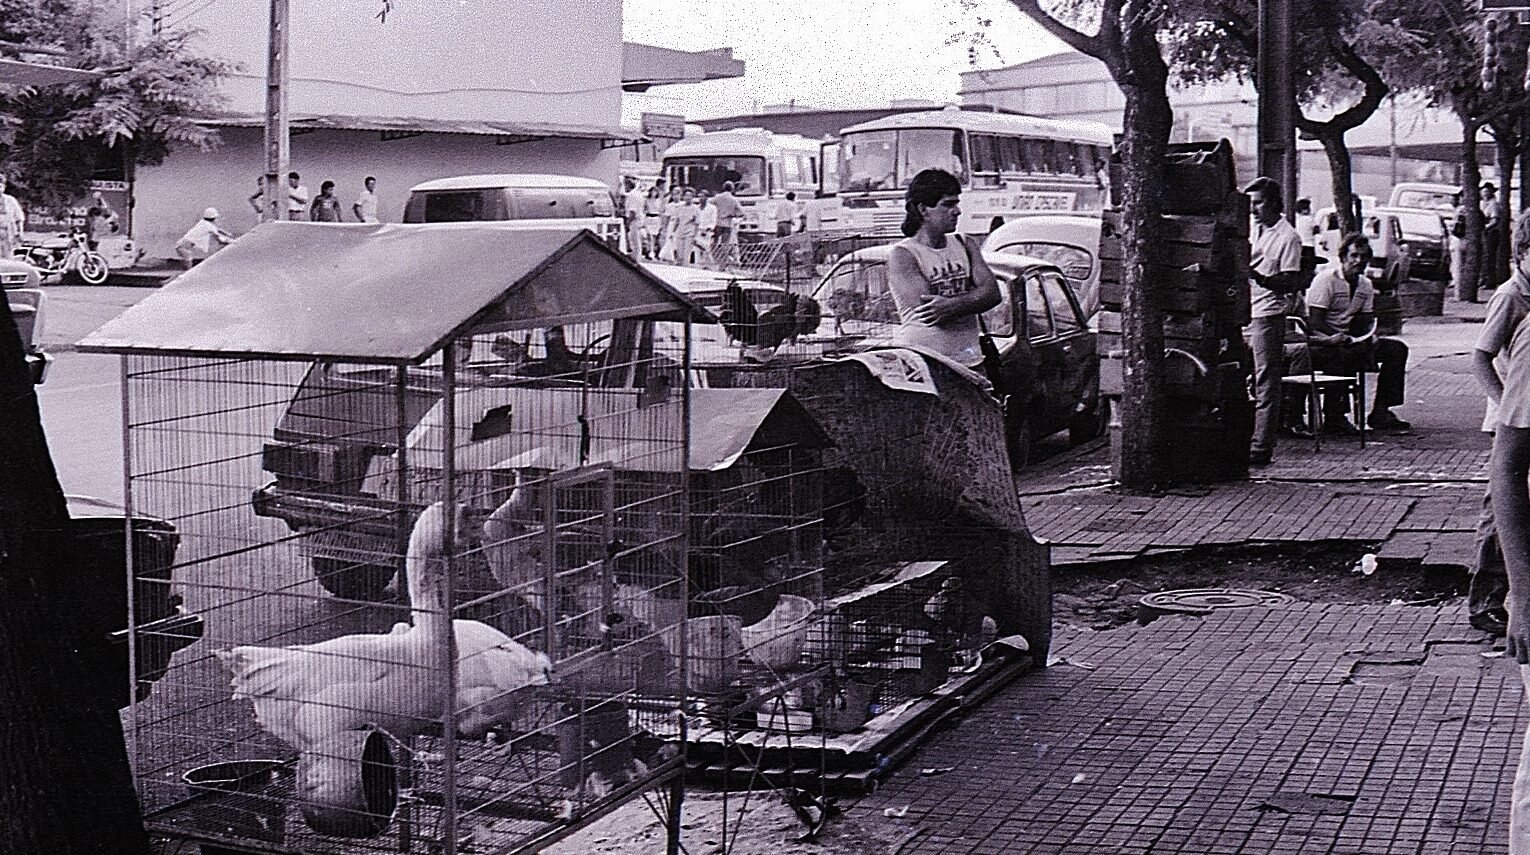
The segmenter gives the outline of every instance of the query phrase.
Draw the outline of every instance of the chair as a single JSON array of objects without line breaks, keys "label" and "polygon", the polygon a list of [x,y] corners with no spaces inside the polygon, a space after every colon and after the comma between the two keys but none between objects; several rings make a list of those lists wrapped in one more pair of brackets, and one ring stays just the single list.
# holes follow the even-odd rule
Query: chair
[{"label": "chair", "polygon": [[[1361,410],[1364,411],[1364,395],[1363,376],[1359,378],[1348,375],[1319,373],[1309,357],[1309,368],[1306,374],[1285,375],[1281,379],[1283,387],[1305,389],[1308,411],[1308,421],[1313,437],[1315,451],[1321,451],[1322,421],[1322,407],[1319,397],[1333,391],[1342,392],[1348,398],[1352,398],[1358,389]],[[1311,354],[1310,330],[1305,319],[1299,316],[1287,316],[1287,338],[1298,334],[1302,343]],[[1363,414],[1359,423],[1361,443],[1363,449],[1365,441],[1365,428]]]}]

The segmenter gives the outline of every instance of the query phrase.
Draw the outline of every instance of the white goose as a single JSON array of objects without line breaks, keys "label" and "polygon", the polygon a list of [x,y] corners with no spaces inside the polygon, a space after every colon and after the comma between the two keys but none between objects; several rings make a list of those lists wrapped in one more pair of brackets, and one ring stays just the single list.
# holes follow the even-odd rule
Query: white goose
[{"label": "white goose", "polygon": [[[240,646],[217,654],[233,674],[233,697],[253,700],[258,724],[302,752],[343,732],[375,727],[402,738],[419,732],[442,715],[447,687],[441,645],[447,612],[445,584],[445,509],[439,502],[426,509],[415,523],[405,559],[413,625],[398,623],[389,633],[349,635],[314,644],[282,647]],[[476,621],[456,620],[452,626],[457,652],[459,678],[456,705],[459,735],[481,738],[495,723],[495,702],[521,686],[547,683],[551,669],[550,661],[489,626]]]}]

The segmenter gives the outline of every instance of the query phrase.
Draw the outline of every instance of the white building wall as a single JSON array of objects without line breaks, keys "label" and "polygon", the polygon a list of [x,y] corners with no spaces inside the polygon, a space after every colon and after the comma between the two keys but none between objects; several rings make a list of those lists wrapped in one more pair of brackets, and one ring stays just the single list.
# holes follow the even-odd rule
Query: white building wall
[{"label": "white building wall", "polygon": [[[616,126],[620,120],[622,59],[622,0],[412,0],[396,3],[384,22],[376,18],[382,0],[325,0],[291,3],[290,48],[290,109],[295,113],[415,117],[454,120],[536,120],[559,123]],[[171,22],[205,30],[196,43],[206,52],[239,63],[243,69],[224,84],[229,111],[263,112],[268,0],[215,0],[181,20],[171,11]]]},{"label": "white building wall", "polygon": [[[544,172],[584,176],[616,185],[618,171],[616,150],[602,151],[595,140],[553,139],[499,146],[492,137],[446,134],[430,134],[384,142],[376,131],[316,131],[293,136],[291,165],[314,196],[323,180],[334,180],[346,221],[354,221],[350,208],[368,175],[378,178],[379,216],[385,222],[400,222],[409,187],[429,179],[466,174],[510,172]],[[264,169],[263,130],[250,128],[223,129],[223,145],[211,152],[184,152],[172,156],[163,167],[138,170],[133,234],[151,258],[173,258],[176,242],[209,205],[220,209],[220,225],[238,235],[254,227],[257,217],[247,201]]]}]

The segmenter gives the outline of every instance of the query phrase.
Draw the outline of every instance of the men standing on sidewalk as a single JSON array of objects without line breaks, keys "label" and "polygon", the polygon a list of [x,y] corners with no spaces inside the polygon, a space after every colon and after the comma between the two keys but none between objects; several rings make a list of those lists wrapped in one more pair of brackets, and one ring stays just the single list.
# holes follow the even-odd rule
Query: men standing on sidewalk
[{"label": "men standing on sidewalk", "polygon": [[[1515,224],[1511,245],[1514,263],[1511,277],[1494,291],[1487,305],[1485,321],[1473,351],[1473,371],[1488,398],[1482,429],[1492,435],[1497,431],[1500,403],[1504,394],[1504,379],[1509,368],[1507,355],[1515,332],[1530,313],[1530,217],[1521,217]],[[1503,634],[1509,616],[1505,608],[1508,587],[1503,549],[1499,541],[1490,491],[1485,497],[1479,518],[1468,599],[1469,620],[1474,628],[1495,634]]]},{"label": "men standing on sidewalk", "polygon": [[1252,245],[1250,277],[1251,319],[1248,332],[1254,368],[1255,422],[1249,460],[1251,465],[1265,465],[1271,461],[1280,419],[1281,382],[1286,316],[1294,311],[1294,296],[1301,287],[1301,240],[1294,227],[1282,216],[1283,202],[1279,183],[1267,177],[1258,177],[1244,191],[1251,195],[1251,208],[1259,229]]}]

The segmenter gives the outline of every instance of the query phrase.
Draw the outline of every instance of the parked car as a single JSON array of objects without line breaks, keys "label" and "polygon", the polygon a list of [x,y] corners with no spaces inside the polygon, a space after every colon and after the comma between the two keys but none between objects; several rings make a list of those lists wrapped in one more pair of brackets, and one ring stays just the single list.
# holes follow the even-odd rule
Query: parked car
[{"label": "parked car", "polygon": [[1069,280],[1087,318],[1093,318],[1099,309],[1099,251],[1102,223],[1100,217],[1069,214],[1027,216],[1011,220],[989,234],[982,246],[984,253],[995,252],[1027,256],[1048,261],[1057,265]]},{"label": "parked car", "polygon": [[[1002,387],[996,391],[1005,402],[1007,437],[1013,467],[1024,467],[1036,441],[1066,429],[1071,442],[1078,444],[1103,434],[1108,422],[1108,402],[1099,394],[1099,368],[1096,350],[1097,334],[1090,329],[1080,301],[1062,268],[1051,261],[1010,253],[984,251],[984,258],[995,274],[1004,300],[982,317],[1001,354]],[[891,344],[899,320],[886,282],[890,244],[858,250],[838,260],[820,282],[812,295],[824,308],[824,329],[859,339],[861,344]]]},{"label": "parked car", "polygon": [[571,231],[588,228],[614,249],[619,249],[623,231],[622,221],[617,215],[616,202],[609,188],[599,181],[576,176],[537,174],[485,174],[437,179],[421,183],[411,188],[403,216],[404,223],[427,223],[481,221],[503,221],[519,224],[520,228],[540,230],[567,228]]},{"label": "parked car", "polygon": [[1454,219],[1456,206],[1455,198],[1461,189],[1455,185],[1418,182],[1404,182],[1394,185],[1387,207],[1432,210],[1439,211],[1449,219]]},{"label": "parked car", "polygon": [[1396,208],[1389,207],[1374,209],[1377,216],[1395,215],[1403,237],[1403,245],[1409,259],[1408,277],[1436,281],[1449,281],[1450,276],[1449,251],[1449,226],[1445,217],[1437,209]]},{"label": "parked car", "polygon": [[5,291],[11,313],[17,325],[32,381],[39,385],[44,382],[51,363],[51,357],[42,350],[41,341],[44,327],[46,295],[39,287],[41,278],[37,270],[24,262],[0,258],[0,285]]},{"label": "parked car", "polygon": [[[1393,290],[1410,276],[1411,257],[1407,248],[1400,219],[1396,213],[1365,206],[1361,222],[1361,232],[1369,239],[1373,253],[1369,273],[1382,290]],[[1318,233],[1315,239],[1316,254],[1336,263],[1343,235],[1335,208],[1330,206],[1320,210],[1316,216]]]}]

